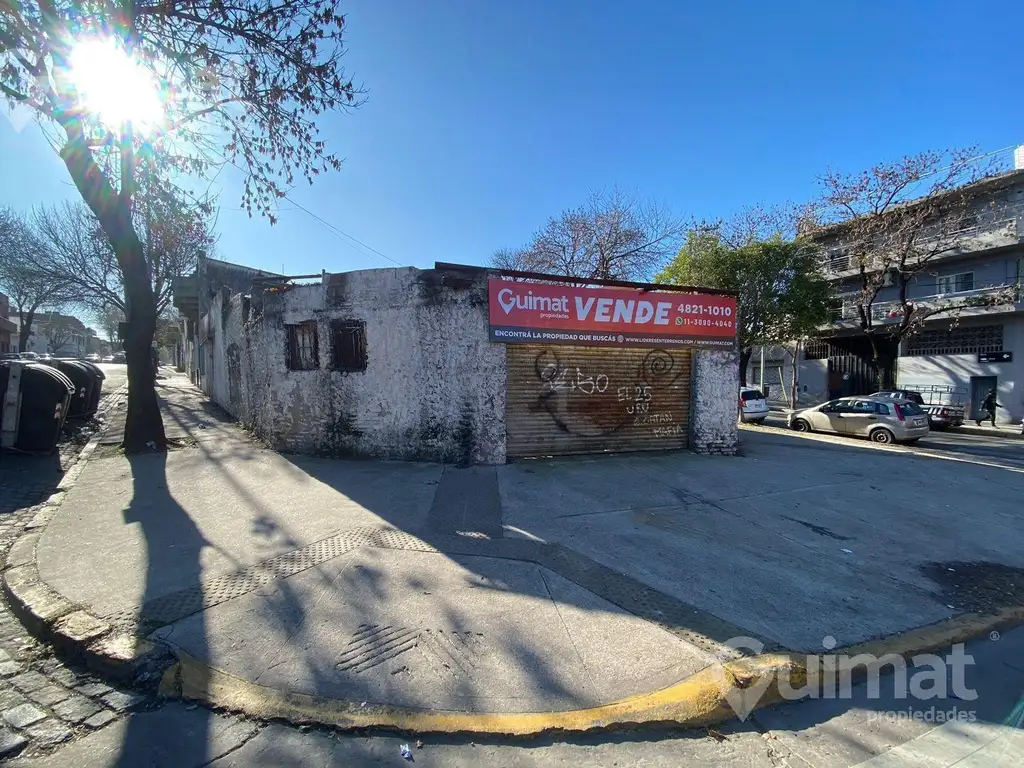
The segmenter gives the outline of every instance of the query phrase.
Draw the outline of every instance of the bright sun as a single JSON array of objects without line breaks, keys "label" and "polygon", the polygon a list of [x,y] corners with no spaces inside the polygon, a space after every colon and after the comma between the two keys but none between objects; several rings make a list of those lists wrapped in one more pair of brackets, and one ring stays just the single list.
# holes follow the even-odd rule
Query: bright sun
[{"label": "bright sun", "polygon": [[96,38],[82,41],[76,44],[71,55],[71,78],[79,94],[83,107],[95,115],[106,128],[118,132],[124,123],[130,122],[133,130],[145,133],[157,130],[164,116],[164,107],[159,88],[151,74],[112,40]]}]

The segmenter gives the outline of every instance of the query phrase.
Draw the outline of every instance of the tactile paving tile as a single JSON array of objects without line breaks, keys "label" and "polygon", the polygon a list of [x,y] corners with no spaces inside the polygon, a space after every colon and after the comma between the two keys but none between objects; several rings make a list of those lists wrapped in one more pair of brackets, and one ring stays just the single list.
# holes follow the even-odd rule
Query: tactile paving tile
[{"label": "tactile paving tile", "polygon": [[[752,633],[604,565],[584,555],[557,544],[547,544],[521,539],[491,539],[461,536],[430,536],[436,546],[405,531],[393,528],[363,527],[344,531],[233,573],[202,580],[201,585],[171,593],[146,602],[140,612],[124,612],[106,617],[109,622],[120,623],[134,622],[139,630],[148,631],[249,593],[275,580],[284,579],[364,546],[388,549],[497,557],[534,562],[545,567],[632,614],[655,624],[684,641],[720,658],[737,658],[750,653],[724,645],[730,638],[749,637]],[[765,642],[763,651],[775,650],[778,645]]]}]

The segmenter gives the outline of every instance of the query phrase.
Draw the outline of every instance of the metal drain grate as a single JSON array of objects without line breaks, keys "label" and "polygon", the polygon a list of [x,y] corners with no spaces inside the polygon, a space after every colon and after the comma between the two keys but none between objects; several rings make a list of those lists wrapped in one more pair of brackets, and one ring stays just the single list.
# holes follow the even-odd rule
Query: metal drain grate
[{"label": "metal drain grate", "polygon": [[394,626],[375,624],[362,624],[357,628],[335,666],[338,671],[357,673],[366,671],[416,648],[426,659],[431,668],[445,672],[454,678],[470,674],[477,663],[477,656],[481,653],[483,635],[477,632]]}]

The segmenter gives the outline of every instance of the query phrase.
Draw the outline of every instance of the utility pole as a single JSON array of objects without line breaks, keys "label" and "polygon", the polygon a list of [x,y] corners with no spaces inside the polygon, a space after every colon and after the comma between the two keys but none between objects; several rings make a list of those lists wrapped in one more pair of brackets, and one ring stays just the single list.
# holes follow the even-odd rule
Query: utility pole
[{"label": "utility pole", "polygon": [[765,347],[763,344],[760,349],[760,366],[759,385],[762,393],[767,394],[765,391]]}]

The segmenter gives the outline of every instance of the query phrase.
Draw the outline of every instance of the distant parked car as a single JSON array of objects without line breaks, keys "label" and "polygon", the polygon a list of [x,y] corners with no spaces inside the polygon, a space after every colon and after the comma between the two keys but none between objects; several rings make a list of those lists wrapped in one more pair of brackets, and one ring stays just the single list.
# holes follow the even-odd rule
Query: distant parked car
[{"label": "distant parked car", "polygon": [[18,360],[22,359],[20,353],[16,352],[3,353],[5,354],[0,355],[0,360]]},{"label": "distant parked car", "polygon": [[955,402],[955,388],[943,386],[928,386],[922,391],[915,389],[887,389],[874,393],[871,397],[908,400],[918,404],[928,416],[930,429],[939,430],[962,426],[964,420],[965,407],[961,402]]},{"label": "distant parked car", "polygon": [[742,422],[762,423],[769,414],[770,410],[764,394],[760,390],[750,387],[740,387],[739,394],[739,403]]},{"label": "distant parked car", "polygon": [[789,425],[797,431],[810,432],[815,431],[865,437],[877,443],[888,444],[897,442],[912,443],[929,434],[928,416],[918,404],[910,400],[868,396],[839,398],[818,406],[792,412],[788,418]]},{"label": "distant parked car", "polygon": [[118,352],[113,355],[113,362],[122,364],[126,363],[126,354],[123,352]]},{"label": "distant parked car", "polygon": [[32,360],[34,361],[39,359],[39,355],[34,352],[27,351],[19,353],[22,360]]},{"label": "distant parked car", "polygon": [[50,361],[54,359],[53,355],[47,352],[40,355],[39,358],[40,361]]},{"label": "distant parked car", "polygon": [[102,357],[101,362],[104,363],[114,363],[115,361],[113,356],[111,355],[107,355]]},{"label": "distant parked car", "polygon": [[101,356],[96,353],[89,353],[84,359],[91,362],[101,362]]}]

